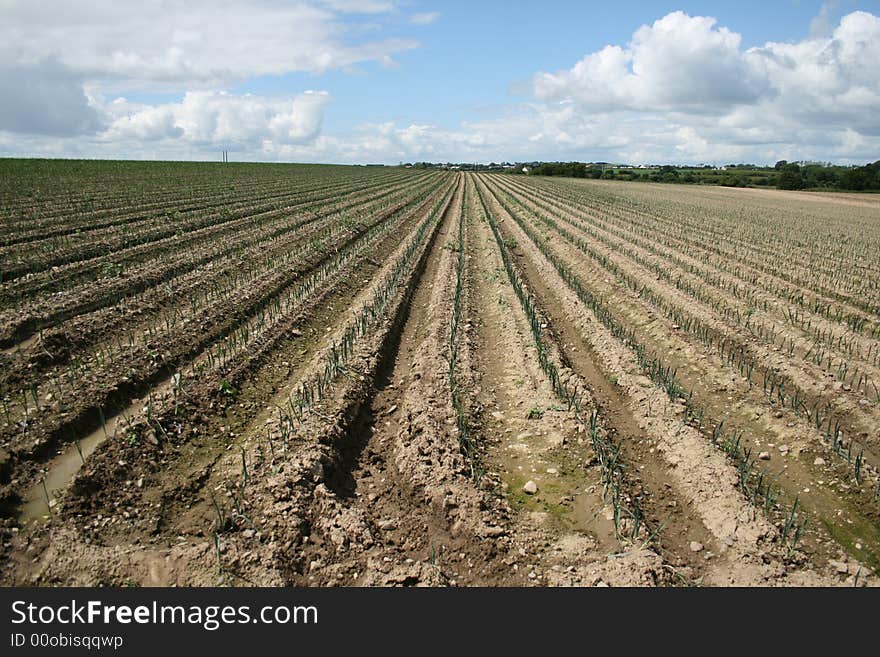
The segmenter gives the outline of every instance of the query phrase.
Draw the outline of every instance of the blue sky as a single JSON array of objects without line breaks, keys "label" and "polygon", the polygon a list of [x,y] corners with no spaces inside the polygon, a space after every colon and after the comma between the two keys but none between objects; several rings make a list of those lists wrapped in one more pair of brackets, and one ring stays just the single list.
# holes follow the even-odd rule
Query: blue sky
[{"label": "blue sky", "polygon": [[880,1],[777,0],[729,2],[440,2],[400,0],[191,0],[187,2],[145,2],[5,0],[5,24],[0,26],[0,93],[11,101],[0,112],[0,155],[213,159],[225,147],[236,159],[340,162],[436,160],[471,161],[547,159],[690,162],[773,161],[781,157],[861,162],[880,158],[880,65]]},{"label": "blue sky", "polygon": [[[416,35],[421,47],[396,56],[400,67],[388,69],[376,64],[365,65],[357,73],[329,72],[321,85],[333,90],[335,101],[326,118],[328,129],[344,130],[360,123],[392,120],[402,123],[433,122],[450,128],[474,116],[490,116],[508,104],[528,99],[528,81],[535,71],[567,68],[586,54],[609,44],[627,43],[636,27],[679,9],[691,14],[716,16],[720,23],[743,34],[746,46],[801,38],[809,32],[810,22],[818,13],[822,3],[817,1],[772,0],[761,2],[658,2],[639,0],[616,3],[612,11],[608,2],[579,2],[569,0],[549,3],[484,1],[474,2],[413,3],[413,9],[424,11],[440,8],[440,16],[434,23],[415,29],[397,25],[400,34]],[[241,86],[240,90],[262,93],[297,89],[317,84],[314,75],[294,74],[278,79],[253,81]],[[852,2],[852,6],[874,4]]]}]

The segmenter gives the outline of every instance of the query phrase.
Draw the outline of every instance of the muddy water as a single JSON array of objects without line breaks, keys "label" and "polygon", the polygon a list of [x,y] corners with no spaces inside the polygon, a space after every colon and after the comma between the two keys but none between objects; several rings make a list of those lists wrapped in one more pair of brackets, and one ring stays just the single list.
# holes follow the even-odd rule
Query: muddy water
[{"label": "muddy water", "polygon": [[144,401],[138,400],[119,413],[105,420],[106,429],[102,426],[68,447],[46,465],[48,471],[41,480],[27,491],[19,511],[19,519],[23,522],[29,522],[34,520],[48,518],[56,504],[61,493],[70,485],[87,458],[108,438],[114,436],[125,424],[125,418],[130,418],[142,410]]},{"label": "muddy water", "polygon": [[9,355],[13,355],[25,350],[35,343],[40,338],[40,332],[33,333],[33,335],[10,347],[0,349],[0,352]]}]

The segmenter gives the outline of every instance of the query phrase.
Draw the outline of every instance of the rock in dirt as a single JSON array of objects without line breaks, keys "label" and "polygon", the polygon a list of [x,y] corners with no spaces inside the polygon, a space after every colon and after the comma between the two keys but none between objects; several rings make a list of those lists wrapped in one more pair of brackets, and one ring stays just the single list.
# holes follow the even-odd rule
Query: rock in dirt
[{"label": "rock in dirt", "polygon": [[771,457],[769,452],[765,451],[761,451],[763,452],[760,452],[758,458],[761,460],[770,460]]},{"label": "rock in dirt", "polygon": [[833,561],[829,561],[829,565],[836,570],[837,573],[843,574],[847,574],[849,569],[848,570],[848,566],[845,562],[839,561],[835,561],[831,560]]},{"label": "rock in dirt", "polygon": [[818,457],[814,460],[813,465],[816,466],[822,466],[827,465],[825,461],[822,457]]},{"label": "rock in dirt", "polygon": [[699,553],[699,552],[703,551],[704,547],[701,543],[695,541],[691,541],[689,545],[690,550],[695,553]]},{"label": "rock in dirt", "polygon": [[532,480],[528,480],[525,484],[522,489],[524,493],[531,495],[536,494],[538,490],[538,485]]}]

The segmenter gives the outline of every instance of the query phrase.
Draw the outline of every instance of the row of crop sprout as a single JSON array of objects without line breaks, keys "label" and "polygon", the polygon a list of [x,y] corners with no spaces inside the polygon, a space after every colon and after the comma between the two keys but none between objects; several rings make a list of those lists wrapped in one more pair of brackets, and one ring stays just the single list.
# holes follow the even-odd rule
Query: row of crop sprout
[{"label": "row of crop sprout", "polygon": [[[325,246],[335,242],[338,236],[360,228],[356,218],[337,215],[338,222],[331,217],[323,229],[312,235],[310,241],[304,241],[291,250],[283,250],[284,244],[266,253],[266,243],[255,244],[254,250],[246,252],[250,257],[243,266],[231,262],[229,266],[212,270],[209,280],[201,279],[198,287],[192,286],[186,295],[186,290],[180,291],[188,297],[188,304],[173,303],[168,310],[160,311],[160,319],[146,326],[139,335],[130,328],[127,332],[127,343],[130,352],[139,341],[147,345],[183,322],[196,315],[200,309],[218,301],[229,298],[237,291],[271,270],[284,271],[291,263],[312,253],[321,253]],[[103,359],[113,357],[113,344],[111,340],[100,346],[95,355],[99,365]],[[428,193],[424,187],[409,191],[408,203],[417,202]],[[122,351],[122,336],[117,335],[117,347]],[[382,212],[387,213],[405,204],[402,200],[398,205]],[[142,312],[143,308],[139,303],[135,310]],[[77,372],[81,370],[79,362],[75,368]],[[167,297],[174,300],[175,293]],[[263,260],[256,259],[263,253]],[[412,198],[413,191],[418,193]]]},{"label": "row of crop sprout", "polygon": [[[237,391],[225,376],[237,365],[235,350],[240,353],[246,349],[250,356],[253,342],[258,339],[266,316],[261,312],[257,319],[256,331],[251,333],[248,326],[243,326],[199,360],[193,361],[190,367],[190,375],[184,380],[204,382],[206,373],[211,370],[211,376],[218,381],[218,392],[228,395],[236,395]],[[239,520],[253,526],[244,511],[244,490],[249,478],[246,456],[242,447],[242,474],[239,485],[229,490],[232,501],[232,510],[228,511],[211,498],[216,514],[214,529],[215,545],[219,545],[219,535]],[[303,387],[319,398],[326,392],[332,378],[344,370],[344,362],[352,355],[356,338],[347,333],[342,342],[331,345],[324,371],[317,376],[313,386]],[[371,239],[348,247],[339,252],[339,264],[364,257],[370,253],[376,242],[388,234],[395,226],[391,223],[371,228]],[[334,272],[328,264],[314,273],[291,293],[290,300],[303,300],[311,295],[321,283],[331,278]],[[173,414],[177,415],[181,398],[188,396],[179,373],[173,381]],[[389,298],[389,289],[378,290],[368,311],[380,313],[383,305]],[[158,416],[148,411],[144,419],[146,425],[167,435]],[[289,417],[283,416],[280,423],[282,439],[285,445],[289,442],[292,427]],[[276,299],[267,314],[276,319],[283,315],[287,302]],[[276,455],[275,446],[267,427],[268,446],[274,463]],[[413,248],[411,244],[406,254],[411,256]],[[400,271],[396,269],[394,273],[399,274],[394,283],[399,282]],[[155,405],[151,401],[145,408],[149,409]]]},{"label": "row of crop sprout", "polygon": [[537,354],[539,364],[547,377],[556,396],[565,403],[577,422],[590,437],[592,449],[600,466],[604,500],[612,505],[615,530],[618,537],[634,541],[644,536],[643,531],[649,534],[649,542],[655,538],[660,528],[650,531],[638,498],[633,497],[630,503],[625,492],[625,477],[620,448],[611,441],[601,429],[598,409],[585,407],[590,400],[588,391],[576,382],[564,381],[559,368],[552,355],[551,348],[544,340],[542,325],[547,324],[539,314],[538,306],[516,269],[509,254],[509,249],[492,214],[487,207],[482,191],[476,187],[484,218],[488,222],[500,252],[505,271],[529,323]]},{"label": "row of crop sprout", "polygon": [[[753,385],[752,376],[759,377],[763,372],[762,389],[769,402],[783,406],[789,404],[795,414],[799,416],[803,415],[829,442],[834,453],[851,465],[856,482],[861,485],[864,463],[864,451],[853,453],[853,441],[845,442],[842,435],[840,418],[834,418],[834,409],[830,403],[815,398],[810,406],[807,396],[798,388],[787,394],[786,385],[791,383],[790,379],[781,375],[773,368],[759,366],[743,345],[732,339],[714,334],[710,329],[692,317],[678,311],[666,313],[679,327],[699,338],[707,347],[717,347],[721,359],[739,371],[740,375]],[[587,253],[589,247],[585,242],[558,225],[554,220],[539,214],[539,218],[572,244]],[[635,278],[625,278],[627,285],[641,296],[646,297],[656,306],[669,310],[662,297],[652,296]],[[616,265],[600,254],[600,264],[618,274]],[[513,216],[515,211],[508,206],[504,206]],[[628,276],[620,271],[619,276]],[[498,202],[505,203],[500,197]]]},{"label": "row of crop sprout", "polygon": [[[179,221],[185,213],[204,212],[230,205],[230,201],[237,203],[256,202],[276,194],[281,190],[288,194],[290,190],[289,181],[276,181],[270,185],[267,181],[257,180],[247,184],[239,183],[231,190],[228,185],[216,186],[182,196],[165,193],[160,202],[144,203],[129,198],[130,204],[117,206],[95,213],[86,213],[70,208],[60,212],[51,223],[31,220],[19,226],[12,225],[4,226],[2,246],[69,235],[73,233],[88,231],[93,236],[95,231],[125,224],[147,225],[151,222]],[[338,192],[359,181],[350,177],[331,180],[316,180],[298,184],[296,189],[298,196],[307,199],[317,191],[328,191],[335,188]],[[392,176],[385,176],[369,181],[375,185],[383,184]]]},{"label": "row of crop sprout", "polygon": [[[93,222],[124,213],[138,215],[184,204],[201,202],[210,198],[228,199],[231,181],[210,177],[199,180],[171,175],[166,180],[150,182],[121,179],[110,180],[103,176],[82,176],[73,181],[66,181],[53,177],[40,187],[40,196],[31,195],[19,180],[17,192],[3,197],[4,212],[0,213],[0,224],[5,228],[15,228],[14,222],[23,222],[22,229],[51,223],[66,224],[71,217],[80,222]],[[268,190],[289,185],[290,180],[260,176],[249,179],[239,178],[234,185],[235,191]],[[33,182],[34,178],[30,175],[27,180]]]},{"label": "row of crop sprout", "polygon": [[[190,316],[194,316],[201,309],[209,306],[216,301],[230,298],[240,289],[246,288],[252,283],[269,272],[286,270],[295,261],[300,260],[308,254],[323,253],[329,245],[335,244],[340,236],[356,236],[367,227],[360,216],[354,217],[343,212],[332,218],[333,222],[326,226],[292,249],[273,255],[266,255],[254,266],[235,269],[233,271],[190,295],[187,307]],[[392,220],[407,207],[420,202],[430,194],[430,188],[420,188],[415,195],[410,194],[406,200],[398,202],[382,212],[383,221]],[[172,311],[176,314],[166,313],[162,316],[167,331],[188,317],[175,306]]]},{"label": "row of crop sprout", "polygon": [[[646,219],[658,218],[682,235],[721,250],[732,251],[736,260],[776,265],[784,262],[787,271],[802,273],[809,280],[819,280],[823,273],[839,282],[844,275],[850,279],[850,284],[832,290],[847,288],[852,298],[864,297],[865,288],[876,289],[877,276],[872,273],[878,270],[877,241],[862,231],[872,229],[873,220],[865,210],[860,216],[847,208],[826,206],[826,210],[839,213],[835,216],[812,216],[809,220],[787,209],[781,213],[770,205],[751,205],[747,199],[725,205],[714,200],[708,205],[678,194],[672,203],[661,195],[652,194],[636,207],[627,207],[627,213],[638,213],[640,224]],[[610,199],[609,206],[619,205],[619,197]],[[813,222],[813,231],[807,224]]]},{"label": "row of crop sprout", "polygon": [[285,212],[293,205],[320,203],[336,197],[339,193],[337,189],[327,189],[316,186],[314,190],[317,194],[283,187],[269,194],[228,202],[209,209],[196,211],[185,215],[179,212],[170,217],[164,217],[135,224],[124,223],[105,230],[106,235],[88,231],[64,238],[76,242],[75,248],[51,257],[44,251],[40,251],[41,241],[29,243],[26,250],[17,245],[9,249],[0,249],[0,255],[4,256],[4,280],[30,273],[41,271],[52,266],[59,266],[98,256],[108,251],[118,254],[132,248],[175,237],[181,233],[191,233],[208,228],[213,228],[235,220],[262,213]]},{"label": "row of crop sprout", "polygon": [[282,439],[286,442],[294,437],[309,413],[316,411],[315,406],[323,399],[338,376],[347,373],[349,360],[357,353],[357,346],[360,340],[371,333],[387,319],[385,312],[390,302],[398,297],[402,290],[408,289],[414,271],[416,258],[429,236],[434,235],[455,191],[450,186],[433,205],[389,271],[375,288],[371,298],[357,311],[353,319],[348,322],[341,336],[326,349],[323,358],[323,366],[319,371],[303,380],[289,395],[284,408],[278,406],[278,421]]},{"label": "row of crop sprout", "polygon": [[[335,218],[332,215],[333,210],[323,211],[297,221],[275,220],[259,229],[243,231],[244,234],[233,235],[218,246],[210,245],[189,257],[182,256],[175,263],[162,264],[158,271],[146,268],[139,283],[130,277],[111,284],[106,290],[106,299],[109,302],[124,294],[117,302],[117,308],[100,307],[86,315],[75,317],[70,325],[61,328],[59,337],[71,348],[74,346],[67,337],[70,328],[81,344],[102,327],[101,318],[120,328],[143,316],[149,317],[153,309],[169,303],[177,304],[181,298],[188,297],[191,312],[210,301],[211,294],[216,293],[217,280],[232,271],[242,276],[261,261],[277,258],[279,252],[287,259],[297,257],[310,246],[313,250],[326,235],[328,224],[338,218],[340,225],[351,227],[358,221],[347,214],[357,202],[343,203]],[[424,187],[397,190],[390,194],[382,192],[358,209],[361,215],[382,203],[403,203],[412,193]],[[41,311],[39,305],[33,304],[33,314],[40,316],[40,323],[62,319],[77,307],[69,308],[69,304],[54,306],[50,299],[48,308]],[[27,328],[32,316],[28,314],[19,315],[19,328]],[[99,303],[85,299],[81,303],[88,309]],[[61,351],[52,362],[65,359],[69,351]],[[305,241],[289,251],[291,241]],[[241,262],[222,259],[234,254]],[[41,357],[37,359],[38,370],[41,364],[50,364]],[[126,307],[131,306],[137,315],[126,314]],[[21,354],[22,358],[35,356],[32,349],[28,354]],[[212,264],[206,269],[199,269],[199,265]]]},{"label": "row of crop sprout", "polygon": [[[592,220],[599,221],[600,214],[607,221],[624,226],[625,232],[618,234],[629,240],[628,235],[642,235],[644,248],[655,249],[658,242],[671,249],[672,253],[662,253],[663,257],[675,258],[675,252],[685,253],[699,261],[731,273],[736,279],[753,286],[754,290],[727,279],[714,272],[686,263],[678,263],[698,276],[704,281],[727,292],[754,307],[767,307],[766,301],[760,299],[755,290],[772,293],[779,298],[798,305],[831,321],[846,324],[854,333],[874,337],[880,337],[880,322],[846,311],[819,297],[811,299],[806,298],[802,287],[792,288],[772,278],[758,275],[725,256],[714,241],[699,236],[700,224],[689,224],[684,216],[677,215],[668,221],[659,219],[657,211],[649,213],[627,208],[626,212],[614,211],[614,206],[610,204],[599,213],[592,212]],[[544,201],[553,204],[561,204],[562,197],[582,209],[591,207],[595,199],[593,194],[588,200],[574,195],[570,187],[559,186],[554,188],[554,197],[543,196]],[[531,193],[537,193],[543,186],[531,185],[527,187]],[[810,327],[811,321],[807,319],[806,326]]]},{"label": "row of crop sprout", "polygon": [[[254,331],[247,325],[237,329],[203,356],[192,361],[189,374],[184,378],[185,366],[171,378],[171,407],[164,407],[150,392],[141,421],[145,428],[170,439],[164,425],[181,412],[183,401],[190,397],[186,383],[198,381],[203,385],[209,372],[212,381],[216,381],[218,393],[234,396],[238,392],[226,377],[238,364],[235,355],[245,352],[251,357],[271,344],[254,344],[268,328],[268,316],[275,320],[276,327],[287,304],[277,298],[266,313],[261,311],[255,319]],[[228,491],[232,500],[232,510],[228,511],[211,497],[217,516],[214,528],[215,543],[219,545],[219,535],[239,520],[253,526],[243,510],[244,490],[249,478],[246,457],[242,448],[242,475],[240,485]],[[317,378],[313,390],[319,397],[324,394],[330,381],[328,369],[335,368],[333,377],[344,369],[340,364],[351,355],[355,343],[349,334],[341,343],[332,345],[324,371]],[[343,263],[366,257],[380,240],[389,235],[395,224],[376,225],[371,229],[370,239],[349,246],[339,252],[339,269]],[[289,295],[290,299],[306,299],[317,289],[321,282],[331,279],[334,272],[328,262],[315,272]],[[366,309],[372,320],[378,318],[384,304],[388,301],[390,293],[387,288],[376,292],[372,305]],[[123,417],[124,427],[123,437],[133,443],[138,441],[143,433],[130,417]],[[282,437],[286,445],[290,437],[290,421],[281,420]],[[267,431],[269,447],[273,463],[276,455],[271,433]],[[107,429],[103,409],[97,411],[106,435]],[[394,284],[399,283],[401,270],[399,266],[392,274]],[[413,245],[405,252],[411,258]],[[117,423],[114,438],[121,423]],[[171,413],[171,419],[162,413]]]},{"label": "row of crop sprout", "polygon": [[[230,205],[226,205],[188,220],[178,219],[161,222],[154,230],[135,237],[133,242],[117,248],[108,248],[106,240],[94,240],[87,245],[92,251],[78,255],[73,254],[64,260],[69,263],[60,270],[45,271],[48,266],[65,264],[42,258],[34,267],[39,276],[35,279],[14,280],[5,286],[4,297],[20,300],[43,288],[57,291],[62,283],[76,282],[84,277],[88,280],[103,273],[100,267],[106,264],[129,267],[173,254],[186,254],[186,249],[232,234],[255,221],[262,223],[275,219],[284,219],[294,211],[301,215],[311,210],[323,208],[329,201],[333,202],[343,193],[350,196],[373,192],[375,185],[363,184],[358,186],[332,190],[320,189],[305,195],[289,192],[287,197],[270,201],[247,198]],[[393,186],[399,189],[405,182],[398,179]],[[8,279],[12,271],[2,277]]]},{"label": "row of crop sprout", "polygon": [[[228,367],[233,361],[233,356],[241,351],[269,326],[273,326],[311,295],[321,283],[337,273],[357,256],[362,255],[368,247],[386,235],[399,224],[398,219],[405,213],[403,209],[375,224],[355,241],[349,240],[347,244],[338,249],[303,281],[295,286],[284,288],[280,294],[257,296],[251,304],[239,314],[240,319],[234,319],[215,336],[197,335],[192,337],[200,342],[209,339],[215,340],[214,346],[204,351],[204,360],[196,366],[200,374],[203,368]],[[4,399],[7,416],[10,410],[25,418],[17,423],[24,438],[29,435],[32,422],[27,396],[23,394],[21,403],[16,405],[17,399],[8,396]],[[138,357],[149,371],[155,371],[162,366],[172,366],[166,360],[164,353],[152,351],[147,346],[146,353],[131,342],[133,357]],[[68,381],[68,387],[75,394],[86,374],[83,363],[75,358],[67,374],[74,378]],[[65,391],[59,377],[55,377],[46,385],[62,399]],[[426,203],[426,198],[415,207],[420,207]],[[187,345],[183,344],[178,351],[188,349]],[[32,397],[38,399],[35,389]]]},{"label": "row of crop sprout", "polygon": [[[42,291],[53,292],[68,290],[71,295],[77,292],[76,284],[91,285],[94,277],[112,275],[109,285],[113,289],[126,285],[149,287],[150,281],[175,275],[165,271],[171,265],[182,271],[190,270],[194,247],[197,253],[220,239],[240,237],[256,227],[285,226],[294,212],[302,219],[291,223],[308,222],[315,219],[307,214],[314,211],[319,215],[356,208],[369,201],[406,190],[404,181],[398,181],[384,189],[366,185],[354,188],[348,188],[334,196],[325,191],[321,195],[293,205],[287,204],[268,210],[252,205],[227,219],[182,232],[183,228],[178,225],[173,236],[150,243],[126,253],[112,252],[75,265],[60,272],[44,272],[36,279],[17,280],[3,287],[4,305],[27,303],[29,308],[32,303],[31,296]],[[127,269],[133,269],[123,280],[118,276]],[[111,266],[112,272],[105,271],[105,266]],[[333,200],[328,208],[327,199]],[[57,303],[56,298],[48,300]]]},{"label": "row of crop sprout", "polygon": [[[675,402],[688,395],[685,420],[689,420],[691,415],[698,413],[702,419],[704,412],[695,410],[692,396],[676,378],[676,371],[661,358],[649,352],[646,346],[638,340],[634,331],[618,321],[605,302],[584,287],[577,276],[564,264],[532,226],[514,213],[509,214],[544,256],[578,298],[610,332],[634,353],[640,369]],[[712,443],[724,450],[737,468],[740,487],[746,498],[756,506],[770,510],[779,506],[780,489],[758,468],[750,450],[742,445],[742,431],[724,431],[724,420],[716,424],[711,437]],[[803,513],[798,511],[798,501],[796,497],[792,509],[784,515],[789,518],[783,526],[783,541],[789,541],[789,547],[793,550],[803,534],[806,523]]]},{"label": "row of crop sprout", "polygon": [[[729,306],[724,299],[714,296],[703,286],[686,279],[680,274],[674,276],[666,263],[670,261],[698,276],[708,272],[702,271],[695,273],[698,267],[682,261],[671,253],[662,253],[647,240],[643,241],[626,232],[603,226],[602,221],[583,222],[568,218],[568,211],[563,205],[552,202],[545,203],[531,196],[530,201],[542,211],[554,214],[553,206],[560,212],[563,220],[607,246],[613,253],[620,253],[653,273],[656,277],[712,308],[719,315],[775,347],[777,338],[781,338],[779,347],[792,358],[796,352],[794,338],[788,338],[772,324],[753,322],[754,306],[744,311]],[[803,359],[810,360],[854,389],[876,398],[880,397],[880,389],[872,379],[870,374],[857,365],[854,369],[843,354],[837,361],[830,353],[805,347],[800,354]],[[836,343],[852,356],[856,336],[845,342],[840,335]],[[631,242],[659,257],[660,261],[647,258],[631,247]],[[606,267],[609,259],[593,249],[592,255]],[[816,327],[814,334],[817,339],[828,340],[831,336]],[[880,342],[874,357],[874,365],[880,364]],[[511,195],[513,201],[526,209],[522,202]],[[764,310],[770,310],[766,300],[762,301]],[[611,240],[605,232],[615,236],[619,241]],[[602,232],[597,229],[593,222],[602,225]]]},{"label": "row of crop sprout", "polygon": [[[221,207],[218,211],[201,213],[194,217],[173,217],[166,221],[156,221],[146,228],[124,224],[115,228],[113,236],[89,235],[77,236],[71,248],[57,250],[52,242],[59,238],[28,244],[26,249],[19,245],[14,245],[4,259],[2,280],[9,281],[33,273],[42,272],[51,267],[59,267],[97,258],[109,253],[115,258],[128,255],[125,251],[143,252],[145,247],[149,249],[159,246],[169,246],[173,248],[181,235],[191,238],[193,233],[207,229],[216,230],[236,220],[247,219],[255,214],[268,212],[283,213],[289,202],[289,198],[255,205],[249,200],[236,209],[226,206]],[[75,238],[68,237],[62,238],[67,241]]]},{"label": "row of crop sprout", "polygon": [[414,178],[422,172],[390,169],[368,169],[346,166],[335,167],[302,165],[225,167],[220,170],[210,164],[197,164],[201,171],[182,172],[158,164],[158,175],[144,176],[109,176],[97,166],[85,167],[73,172],[67,164],[51,175],[42,177],[35,172],[4,166],[0,182],[0,226],[8,228],[23,215],[29,224],[52,220],[67,225],[69,216],[87,221],[126,212],[133,213],[204,202],[208,199],[263,193],[278,189],[290,189],[292,185],[304,188],[326,186],[346,181],[378,180],[405,173]]},{"label": "row of crop sprout", "polygon": [[471,475],[475,480],[479,475],[476,446],[470,429],[465,398],[466,392],[459,380],[458,366],[459,362],[459,351],[462,339],[460,330],[463,311],[466,241],[466,221],[470,187],[470,181],[464,183],[462,203],[459,215],[457,240],[455,246],[456,256],[456,283],[453,295],[453,304],[448,343],[448,381],[452,404],[456,414],[456,423],[460,448],[471,469]]},{"label": "row of crop sprout", "polygon": [[[256,268],[248,269],[226,276],[224,280],[214,281],[193,290],[189,297],[189,303],[186,307],[174,304],[160,313],[158,321],[148,324],[139,335],[130,329],[125,336],[117,334],[115,346],[112,340],[105,341],[91,354],[91,358],[82,358],[83,354],[73,355],[67,368],[57,373],[53,381],[42,386],[31,383],[32,396],[38,400],[37,388],[47,388],[59,398],[59,402],[63,401],[64,381],[75,390],[81,380],[102,370],[120,359],[131,359],[136,357],[141,349],[149,351],[151,347],[165,335],[197,315],[200,309],[231,298],[241,289],[264,273],[278,270],[293,261],[301,258],[305,252],[317,254],[333,233],[330,229],[323,239],[302,245],[297,249],[279,254],[278,258],[268,258]],[[225,361],[225,347],[221,347],[221,358]],[[26,404],[22,411],[27,417],[28,411]],[[35,410],[40,406],[35,400]]]},{"label": "row of crop sprout", "polygon": [[[538,212],[537,217],[564,239],[584,253],[592,257],[607,270],[611,272],[631,290],[660,310],[679,328],[696,337],[706,347],[717,350],[724,363],[726,349],[726,360],[753,386],[753,377],[760,381],[763,374],[763,391],[769,403],[782,406],[790,406],[795,415],[805,417],[808,422],[815,425],[829,442],[835,454],[846,459],[848,463],[862,463],[863,453],[853,454],[852,439],[847,445],[841,437],[840,418],[835,418],[832,404],[818,396],[811,398],[793,382],[791,378],[781,374],[773,367],[763,364],[739,341],[705,324],[680,308],[676,307],[639,280],[621,269],[612,261],[600,253],[595,252],[587,242],[558,224],[555,220]],[[497,198],[504,208],[519,221],[518,211],[507,203],[503,194]]]},{"label": "row of crop sprout", "polygon": [[[282,319],[287,317],[328,281],[345,271],[345,266],[368,255],[377,243],[399,227],[398,219],[404,215],[406,209],[401,209],[390,215],[389,219],[373,225],[354,241],[339,247],[332,258],[326,261],[283,296],[272,299],[262,306],[254,318],[238,330],[238,340],[233,333],[225,343],[218,343],[214,350],[207,352],[208,365],[213,368],[217,365],[222,371],[233,361],[236,352],[244,348],[249,340],[259,336],[272,329]],[[418,197],[417,208],[429,198],[427,193],[424,197]]]},{"label": "row of crop sprout", "polygon": [[[781,349],[793,357],[795,353],[795,340],[787,337],[771,324],[753,322],[754,308],[761,308],[769,313],[777,309],[753,291],[710,270],[686,261],[676,255],[675,251],[663,252],[655,244],[664,237],[652,229],[630,224],[627,230],[615,229],[594,216],[591,220],[620,239],[621,243],[608,245],[614,249],[625,252],[627,256],[648,267],[659,277],[691,296],[709,305],[726,319],[733,321],[774,346],[779,336]],[[847,357],[859,359],[876,366],[880,365],[880,342],[872,342],[865,349],[855,333],[862,333],[873,338],[880,335],[880,323],[870,325],[868,320],[851,314],[846,315],[842,309],[823,304],[826,318],[833,322],[847,324],[852,334],[836,333],[830,328],[812,325],[813,319],[800,310],[784,306],[777,314],[794,327],[812,336],[813,342],[800,350],[803,359],[815,363],[855,389],[864,391],[876,397],[879,391],[870,381],[868,373],[852,367]],[[668,260],[710,285],[748,302],[749,308],[743,311],[729,307],[724,300],[710,295],[703,286],[686,280],[681,275],[673,277],[664,265]],[[645,259],[627,247],[629,241],[663,259],[663,264]],[[576,224],[596,238],[608,242],[588,224]],[[564,205],[548,198],[548,203],[565,211]],[[826,348],[842,353],[838,361]],[[547,209],[546,205],[534,198],[533,202]],[[635,234],[642,234],[646,239],[639,239]]]},{"label": "row of crop sprout", "polygon": [[[568,221],[573,225],[586,231],[615,251],[623,254],[638,264],[652,271],[659,280],[663,280],[697,300],[706,304],[754,336],[762,340],[772,348],[777,346],[776,341],[780,338],[779,346],[790,358],[795,356],[795,341],[771,324],[765,324],[764,320],[753,322],[753,307],[741,313],[738,309],[728,309],[724,301],[711,295],[703,288],[683,280],[681,276],[674,277],[663,263],[647,259],[623,243],[610,243],[600,234],[581,223]],[[816,340],[801,354],[802,360],[809,360],[858,392],[863,392],[880,402],[880,389],[867,372],[857,365],[853,368],[845,355],[836,360],[833,354],[821,347],[816,348],[820,340],[826,342],[833,347],[835,343],[832,332],[816,327],[813,332]],[[854,337],[844,343],[844,335],[837,335],[837,347],[852,356]],[[872,364],[876,366],[880,360],[880,349],[876,350]],[[689,325],[697,321],[693,318],[681,318],[682,322]],[[796,398],[793,402],[793,408],[800,409]],[[765,299],[764,310],[769,309]],[[696,330],[703,333],[702,326]]]}]

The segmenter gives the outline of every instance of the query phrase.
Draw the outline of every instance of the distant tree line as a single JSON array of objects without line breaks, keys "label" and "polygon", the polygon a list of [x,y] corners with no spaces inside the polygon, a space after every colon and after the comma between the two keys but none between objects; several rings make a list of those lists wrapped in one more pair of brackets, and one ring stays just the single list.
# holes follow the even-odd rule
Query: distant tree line
[{"label": "distant tree line", "polygon": [[[732,164],[718,168],[709,165],[686,167],[668,165],[644,168],[622,166],[605,163],[553,162],[534,163],[528,171],[529,175],[560,176],[576,178],[609,179],[667,183],[706,184],[739,187],[775,187],[781,189],[833,189],[857,191],[880,191],[880,160],[864,166],[851,167],[819,163],[797,163],[781,160],[772,167],[763,167],[752,164]],[[510,173],[522,173],[521,169],[517,168]]]},{"label": "distant tree line", "polygon": [[846,167],[809,164],[802,165],[781,160],[777,162],[774,168],[778,173],[777,188],[782,189],[797,189],[830,188],[858,191],[880,190],[880,160],[860,167]]}]

